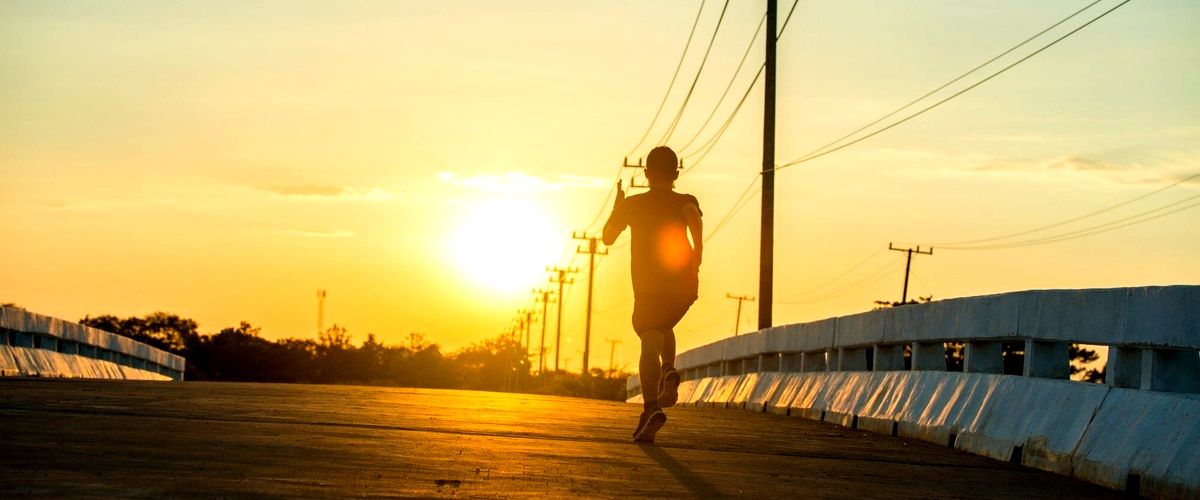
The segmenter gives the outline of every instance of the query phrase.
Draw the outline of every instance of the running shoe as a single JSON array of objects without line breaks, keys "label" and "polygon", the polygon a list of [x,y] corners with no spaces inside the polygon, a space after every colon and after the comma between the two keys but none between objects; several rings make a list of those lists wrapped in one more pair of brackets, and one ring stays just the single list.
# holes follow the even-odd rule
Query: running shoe
[{"label": "running shoe", "polygon": [[681,378],[678,372],[673,368],[665,369],[660,379],[658,401],[661,408],[668,408],[674,406],[678,400],[678,387],[681,382]]},{"label": "running shoe", "polygon": [[633,436],[633,441],[641,443],[654,443],[656,434],[663,426],[667,420],[665,413],[659,407],[655,409],[643,412],[640,416],[638,426],[635,430]]}]

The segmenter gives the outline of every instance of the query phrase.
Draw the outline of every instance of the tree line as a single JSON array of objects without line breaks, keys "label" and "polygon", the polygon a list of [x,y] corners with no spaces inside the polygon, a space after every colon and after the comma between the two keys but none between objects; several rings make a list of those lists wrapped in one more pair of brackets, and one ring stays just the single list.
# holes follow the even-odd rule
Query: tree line
[{"label": "tree line", "polygon": [[562,371],[537,375],[531,369],[530,357],[519,341],[503,335],[476,343],[460,350],[446,353],[419,333],[410,333],[402,343],[386,344],[370,333],[359,345],[354,345],[350,334],[345,328],[335,325],[320,333],[317,338],[288,338],[270,341],[261,337],[261,329],[246,322],[208,334],[200,332],[196,321],[166,312],[157,312],[146,315],[121,318],[113,315],[87,316],[79,323],[118,334],[185,357],[186,361],[186,380],[379,385],[411,387],[526,392],[624,401],[627,372],[610,373],[596,368],[587,376]]}]

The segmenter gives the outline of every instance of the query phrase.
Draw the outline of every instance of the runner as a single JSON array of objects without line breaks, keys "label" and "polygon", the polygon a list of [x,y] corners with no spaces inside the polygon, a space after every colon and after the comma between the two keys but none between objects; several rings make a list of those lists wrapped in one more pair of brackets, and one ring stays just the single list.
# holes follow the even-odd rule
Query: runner
[{"label": "runner", "polygon": [[695,196],[674,192],[674,183],[679,174],[677,155],[669,147],[659,146],[649,153],[644,171],[649,184],[648,192],[626,198],[619,182],[613,210],[604,227],[603,236],[605,245],[612,245],[627,226],[632,230],[631,261],[632,284],[635,298],[632,324],[641,341],[639,371],[644,407],[633,436],[636,442],[653,443],[657,432],[668,420],[662,409],[677,403],[680,375],[675,369],[676,340],[673,329],[697,298],[699,269],[702,253],[702,214]]}]

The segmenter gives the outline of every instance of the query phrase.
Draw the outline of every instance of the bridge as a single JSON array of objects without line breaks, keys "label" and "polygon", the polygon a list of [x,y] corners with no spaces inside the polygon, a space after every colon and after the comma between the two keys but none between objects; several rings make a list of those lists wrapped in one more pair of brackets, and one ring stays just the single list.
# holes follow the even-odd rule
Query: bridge
[{"label": "bridge", "polygon": [[[183,359],[105,332],[14,309],[0,309],[0,371],[17,377],[0,378],[0,496],[546,496],[692,496],[1109,497],[1125,492],[1153,496],[1196,496],[1200,491],[1200,394],[1200,286],[1031,291],[939,301],[774,328],[705,345],[680,354],[682,406],[668,410],[670,420],[652,447],[629,442],[639,409],[628,404],[532,395],[364,387],[226,383],[162,383],[183,378]],[[1108,347],[1105,385],[1067,380],[1070,343]],[[961,342],[961,372],[947,352]],[[628,382],[632,402],[638,402],[636,377]]]},{"label": "bridge", "polygon": [[[916,439],[1073,477],[1129,493],[1158,496],[1195,496],[1200,494],[1200,324],[1200,286],[1167,286],[1084,290],[1036,290],[948,300],[879,310],[807,323],[782,326],[719,341],[679,354],[676,365],[684,377],[679,398],[692,406],[748,409],[797,416],[887,435]],[[1070,381],[1069,347],[1074,343],[1107,347],[1105,385]],[[961,371],[949,371],[951,345],[961,345]],[[636,376],[627,383],[631,402],[642,401]]]}]

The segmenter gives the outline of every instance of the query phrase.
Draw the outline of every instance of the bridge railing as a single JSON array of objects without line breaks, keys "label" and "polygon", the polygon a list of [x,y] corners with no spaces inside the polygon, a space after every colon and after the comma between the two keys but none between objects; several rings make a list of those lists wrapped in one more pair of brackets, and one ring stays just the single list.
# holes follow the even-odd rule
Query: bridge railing
[{"label": "bridge railing", "polygon": [[[4,347],[6,356],[16,352],[29,352],[36,354],[41,350],[107,362],[117,365],[163,376],[175,380],[183,380],[186,361],[182,357],[120,335],[16,308],[0,307],[0,347]],[[23,364],[18,360],[2,360],[4,365],[14,365],[8,370],[23,374],[17,366]],[[56,372],[54,376],[84,376]]]},{"label": "bridge railing", "polygon": [[[1114,387],[1200,394],[1200,286],[1185,285],[1123,288],[1068,290],[1035,290],[954,299],[889,308],[806,323],[785,325],[717,341],[679,354],[675,363],[685,380],[758,372],[948,370],[951,364],[946,345],[962,343],[962,371],[1064,379],[1070,378],[1070,344],[1108,346],[1105,382]],[[1010,354],[1023,352],[1022,364],[1005,363],[1006,349]],[[636,376],[627,384],[631,397],[638,393]]]}]

